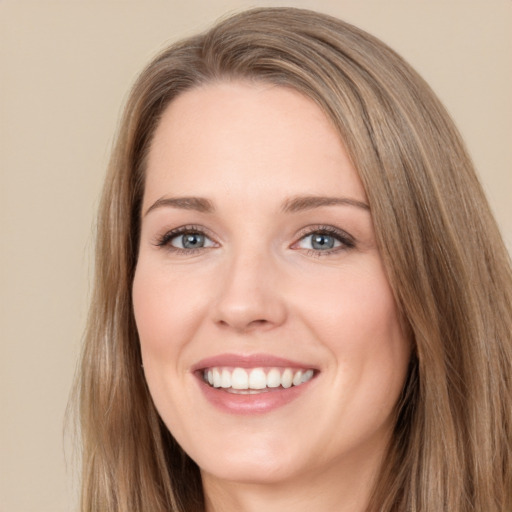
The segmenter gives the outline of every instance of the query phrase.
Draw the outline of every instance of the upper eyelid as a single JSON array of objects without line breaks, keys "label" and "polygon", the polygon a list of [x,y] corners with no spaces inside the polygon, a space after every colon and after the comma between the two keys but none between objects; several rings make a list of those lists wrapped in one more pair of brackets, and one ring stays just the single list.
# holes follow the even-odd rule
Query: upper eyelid
[{"label": "upper eyelid", "polygon": [[176,237],[186,233],[199,233],[205,236],[210,239],[216,243],[218,243],[215,236],[211,232],[211,231],[203,226],[197,225],[186,225],[175,228],[162,230],[161,234],[157,234],[154,239],[153,244],[158,246],[162,246],[167,244],[171,240]]},{"label": "upper eyelid", "polygon": [[354,243],[356,242],[355,238],[351,234],[344,230],[331,225],[313,225],[302,228],[297,235],[297,241],[309,235],[316,233],[325,233],[331,235],[337,235],[340,237],[345,238]]}]

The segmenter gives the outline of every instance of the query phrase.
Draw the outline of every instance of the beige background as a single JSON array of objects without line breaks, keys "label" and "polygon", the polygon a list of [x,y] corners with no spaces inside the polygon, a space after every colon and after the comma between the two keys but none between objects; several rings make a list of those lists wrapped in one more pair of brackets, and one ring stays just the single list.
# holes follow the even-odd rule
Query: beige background
[{"label": "beige background", "polygon": [[512,248],[512,137],[512,0],[361,0],[265,2],[236,0],[138,1],[109,0],[27,1],[0,0],[0,185],[1,259],[0,264],[1,318],[0,371],[0,512],[56,512],[72,510],[75,497],[71,467],[65,465],[62,424],[85,317],[91,266],[91,235],[95,210],[109,150],[123,99],[137,72],[164,43],[205,28],[220,15],[252,5],[290,5],[310,7],[339,16],[379,36],[412,63],[432,85],[451,112],[463,134],[477,166],[509,247]]}]

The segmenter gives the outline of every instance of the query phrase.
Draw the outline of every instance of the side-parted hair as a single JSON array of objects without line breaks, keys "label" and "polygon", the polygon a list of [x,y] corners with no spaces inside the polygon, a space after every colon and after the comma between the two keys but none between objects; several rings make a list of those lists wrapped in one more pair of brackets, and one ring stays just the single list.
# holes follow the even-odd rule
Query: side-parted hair
[{"label": "side-parted hair", "polygon": [[142,73],[129,96],[108,172],[98,218],[94,290],[76,389],[82,440],[82,512],[200,512],[205,510],[198,467],[181,449],[158,416],[145,383],[132,305],[131,287],[137,260],[146,164],[153,135],[166,106],[182,92],[218,81],[258,81],[294,89],[315,101],[334,124],[363,183],[368,198],[380,252],[395,299],[414,346],[408,377],[396,410],[396,427],[367,511],[376,512],[503,512],[512,510],[512,277],[510,259],[460,136],[442,105],[422,78],[391,49],[362,30],[324,14],[292,8],[262,8],[243,12],[224,20],[205,33],[174,44],[156,57]]}]

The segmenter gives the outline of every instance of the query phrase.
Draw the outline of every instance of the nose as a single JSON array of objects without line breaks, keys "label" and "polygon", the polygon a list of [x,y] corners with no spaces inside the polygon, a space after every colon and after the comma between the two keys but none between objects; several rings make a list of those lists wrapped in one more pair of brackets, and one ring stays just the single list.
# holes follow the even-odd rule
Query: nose
[{"label": "nose", "polygon": [[216,301],[214,305],[214,320],[221,328],[229,328],[239,333],[244,333],[256,330],[268,330],[280,326],[285,322],[287,315],[286,305],[280,284],[280,273],[276,263],[270,254],[252,254],[246,255],[233,256],[231,260],[220,277],[220,282]]}]

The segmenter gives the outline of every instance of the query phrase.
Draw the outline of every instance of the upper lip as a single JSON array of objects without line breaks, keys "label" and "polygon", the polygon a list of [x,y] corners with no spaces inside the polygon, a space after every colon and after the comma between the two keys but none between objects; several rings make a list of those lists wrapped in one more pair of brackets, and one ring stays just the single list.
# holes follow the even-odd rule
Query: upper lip
[{"label": "upper lip", "polygon": [[317,369],[308,363],[300,362],[264,353],[246,355],[240,354],[226,353],[202,359],[191,367],[192,372],[214,367],[234,367],[247,368],[270,367],[298,368],[307,369]]}]

